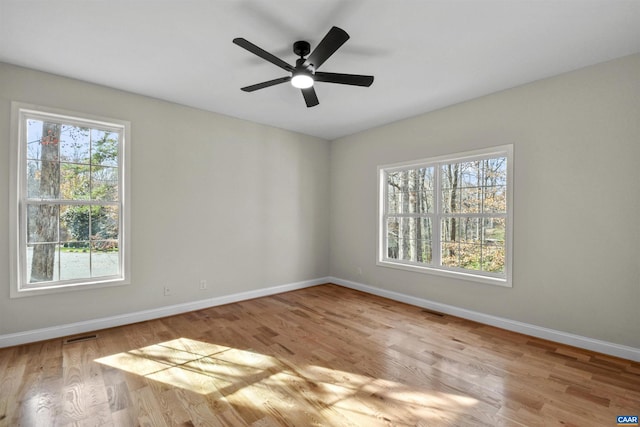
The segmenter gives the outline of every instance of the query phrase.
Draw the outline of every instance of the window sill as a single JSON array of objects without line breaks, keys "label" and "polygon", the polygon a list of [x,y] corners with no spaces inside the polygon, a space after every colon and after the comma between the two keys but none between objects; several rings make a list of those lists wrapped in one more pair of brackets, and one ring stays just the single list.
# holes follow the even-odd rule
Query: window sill
[{"label": "window sill", "polygon": [[110,287],[122,286],[130,284],[130,280],[118,278],[118,279],[99,281],[78,283],[62,284],[16,289],[14,286],[11,290],[10,298],[18,298],[52,294],[75,291],[98,289]]},{"label": "window sill", "polygon": [[456,279],[464,280],[484,284],[512,288],[512,282],[510,277],[505,278],[501,277],[493,277],[457,271],[436,268],[419,265],[408,264],[390,261],[388,260],[378,260],[376,263],[378,266],[397,269],[425,274],[429,274]]}]

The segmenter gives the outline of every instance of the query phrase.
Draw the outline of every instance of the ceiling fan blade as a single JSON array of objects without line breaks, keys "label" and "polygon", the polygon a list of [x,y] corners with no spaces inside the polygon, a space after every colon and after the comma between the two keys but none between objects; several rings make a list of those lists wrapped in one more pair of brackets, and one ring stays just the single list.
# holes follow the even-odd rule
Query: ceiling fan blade
[{"label": "ceiling fan blade", "polygon": [[336,83],[341,84],[360,86],[369,87],[373,82],[374,76],[363,75],[347,74],[336,73],[320,72],[316,72],[314,76],[314,80],[320,82]]},{"label": "ceiling fan blade", "polygon": [[279,84],[287,82],[291,80],[291,76],[286,76],[288,77],[283,77],[248,86],[242,88],[240,89],[246,92],[250,92],[268,87]]},{"label": "ceiling fan blade", "polygon": [[243,48],[267,61],[287,71],[293,71],[294,67],[277,57],[243,38],[233,38],[233,43]]},{"label": "ceiling fan blade", "polygon": [[312,64],[316,70],[339,48],[349,39],[349,35],[343,30],[334,26],[329,31],[316,47],[306,60],[305,64]]},{"label": "ceiling fan blade", "polygon": [[313,87],[309,87],[311,88],[301,89],[301,90],[306,103],[307,107],[312,107],[318,105],[319,103],[316,93]]}]

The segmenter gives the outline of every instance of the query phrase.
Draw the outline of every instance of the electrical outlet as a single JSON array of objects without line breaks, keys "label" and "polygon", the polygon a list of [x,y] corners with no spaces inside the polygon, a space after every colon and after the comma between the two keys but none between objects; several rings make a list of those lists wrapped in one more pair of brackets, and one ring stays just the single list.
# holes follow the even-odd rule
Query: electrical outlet
[{"label": "electrical outlet", "polygon": [[171,289],[167,286],[165,286],[164,289],[164,296],[170,296],[171,294]]},{"label": "electrical outlet", "polygon": [[204,290],[207,289],[207,281],[203,279],[201,280],[200,281],[200,290]]}]

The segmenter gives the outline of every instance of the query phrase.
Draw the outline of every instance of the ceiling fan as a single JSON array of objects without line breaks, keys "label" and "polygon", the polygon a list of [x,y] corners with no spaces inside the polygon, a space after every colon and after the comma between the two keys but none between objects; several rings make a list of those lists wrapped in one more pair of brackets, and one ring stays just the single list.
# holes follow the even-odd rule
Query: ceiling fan
[{"label": "ceiling fan", "polygon": [[314,87],[314,82],[322,82],[369,87],[373,82],[374,76],[323,72],[317,71],[324,62],[332,55],[349,39],[349,35],[343,30],[334,25],[311,53],[310,44],[305,41],[296,41],[293,45],[293,51],[298,57],[295,67],[243,38],[234,38],[233,43],[243,48],[269,62],[291,73],[290,75],[244,87],[240,90],[250,92],[290,81],[292,86],[301,89],[307,107],[317,106],[319,102]]}]

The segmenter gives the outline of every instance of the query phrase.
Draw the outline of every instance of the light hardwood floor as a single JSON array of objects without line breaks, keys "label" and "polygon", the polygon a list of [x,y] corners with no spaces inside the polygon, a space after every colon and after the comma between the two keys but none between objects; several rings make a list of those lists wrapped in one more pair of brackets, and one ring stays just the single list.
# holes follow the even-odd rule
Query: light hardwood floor
[{"label": "light hardwood floor", "polygon": [[466,426],[615,426],[617,415],[640,415],[640,364],[558,344],[456,318],[333,285],[324,285],[127,326],[99,331],[96,339],[65,344],[59,339],[0,350],[0,426],[256,426]]}]

